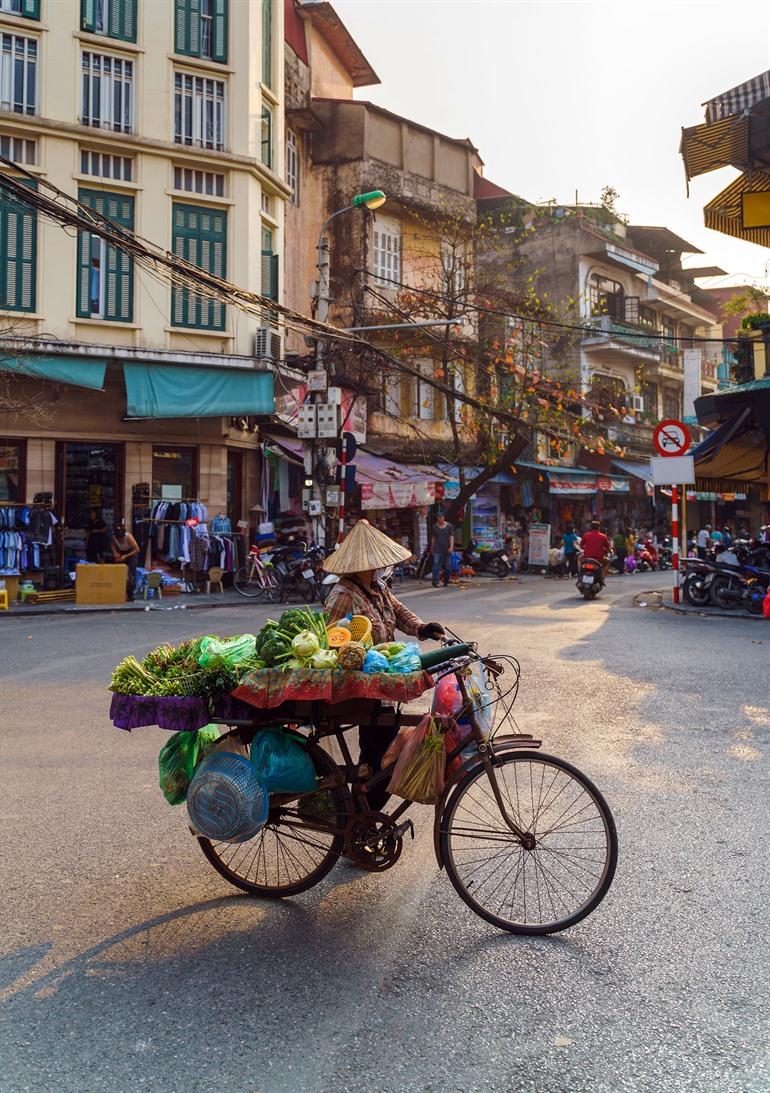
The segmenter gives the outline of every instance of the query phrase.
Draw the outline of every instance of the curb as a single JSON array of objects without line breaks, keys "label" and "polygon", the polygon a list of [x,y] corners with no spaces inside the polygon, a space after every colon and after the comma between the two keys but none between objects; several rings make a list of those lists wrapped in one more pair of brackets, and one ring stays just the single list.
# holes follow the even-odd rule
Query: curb
[{"label": "curb", "polygon": [[[657,590],[646,593],[639,593],[634,596],[634,606],[655,610],[664,610],[683,616],[695,616],[703,618],[723,618],[737,620],[765,621],[762,615],[755,615],[745,611],[737,611],[733,612],[708,608],[700,608],[685,604],[677,605],[664,599],[665,593]],[[650,600],[657,597],[657,602],[638,603],[639,599],[645,596]]]}]

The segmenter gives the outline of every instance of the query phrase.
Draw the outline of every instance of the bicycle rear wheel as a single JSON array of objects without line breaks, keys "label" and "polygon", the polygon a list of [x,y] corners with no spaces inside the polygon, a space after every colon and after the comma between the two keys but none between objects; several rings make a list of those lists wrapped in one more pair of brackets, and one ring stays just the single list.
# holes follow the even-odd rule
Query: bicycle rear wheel
[{"label": "bicycle rear wheel", "polygon": [[267,569],[254,566],[245,565],[238,570],[234,578],[234,586],[241,595],[263,602],[274,602],[277,598],[279,591],[278,579],[274,573]]},{"label": "bicycle rear wheel", "polygon": [[534,835],[534,848],[527,851],[503,820],[486,768],[480,763],[470,770],[449,796],[440,823],[440,850],[449,878],[462,899],[483,919],[514,934],[541,935],[559,932],[579,922],[594,910],[610,888],[617,862],[617,836],[613,817],[601,793],[587,777],[567,762],[541,753],[521,750],[493,755],[492,761],[500,792],[511,819],[525,832]]},{"label": "bicycle rear wheel", "polygon": [[[198,835],[198,841],[206,858],[223,877],[236,887],[253,895],[271,898],[282,898],[300,893],[320,882],[338,861],[344,844],[344,833],[352,803],[345,783],[281,804],[272,804],[266,825],[250,840],[241,843],[215,842]],[[315,744],[306,748],[319,777],[337,775],[338,768],[329,754]]]}]

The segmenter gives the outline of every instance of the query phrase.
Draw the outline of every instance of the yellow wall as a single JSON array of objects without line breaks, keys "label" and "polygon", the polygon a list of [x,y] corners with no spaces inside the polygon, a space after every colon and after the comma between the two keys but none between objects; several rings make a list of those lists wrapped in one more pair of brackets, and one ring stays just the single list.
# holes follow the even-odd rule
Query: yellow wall
[{"label": "yellow wall", "polygon": [[[80,0],[41,0],[41,22],[0,14],[0,29],[38,38],[38,116],[29,118],[0,110],[0,133],[38,139],[38,174],[74,196],[80,185],[135,195],[135,231],[164,248],[170,248],[172,200],[224,207],[228,213],[227,279],[255,292],[261,290],[260,229],[263,222],[274,229],[274,251],[283,252],[284,158],[281,102],[283,83],[283,4],[273,2],[273,94],[261,87],[261,4],[237,0],[230,1],[228,65],[174,57],[173,0],[139,0],[137,44],[80,32]],[[102,344],[251,355],[257,320],[229,311],[225,334],[170,329],[170,288],[135,270],[133,324],[76,319],[76,239],[59,227],[40,222],[38,228],[37,313],[31,320],[0,311],[0,335],[11,321],[25,333],[50,335],[63,340]],[[80,126],[80,53],[85,48],[134,61],[134,134],[126,135]],[[220,153],[173,144],[175,70],[224,79],[227,85],[227,151]],[[79,174],[81,147],[135,157],[133,183],[113,182]],[[225,198],[173,192],[173,164],[225,173]],[[274,173],[263,167],[260,161],[260,115],[263,95],[274,107]],[[262,218],[262,191],[272,196],[272,217]]]}]

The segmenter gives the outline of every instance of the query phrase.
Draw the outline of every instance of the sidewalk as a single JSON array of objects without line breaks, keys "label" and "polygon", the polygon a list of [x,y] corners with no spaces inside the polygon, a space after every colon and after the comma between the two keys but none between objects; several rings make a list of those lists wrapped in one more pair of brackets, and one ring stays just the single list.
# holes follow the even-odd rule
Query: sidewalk
[{"label": "sidewalk", "polygon": [[[261,602],[241,596],[235,589],[229,588],[222,593],[185,593],[166,597],[162,600],[140,598],[130,603],[106,605],[78,605],[71,601],[34,606],[26,604],[12,603],[7,611],[0,610],[0,621],[6,618],[11,619],[56,616],[70,617],[94,614],[137,612],[150,612],[245,607],[252,610],[256,607],[266,608],[278,613],[290,606],[298,606],[296,599],[287,604]],[[429,579],[420,581],[409,579],[394,584],[394,592],[400,599],[402,595],[410,599],[434,592]],[[477,577],[458,584],[451,586],[450,590],[466,590],[475,584],[485,586],[495,578]],[[509,587],[517,578],[504,578],[501,583]],[[321,605],[317,602],[309,606],[316,610],[320,610]]]},{"label": "sidewalk", "polygon": [[722,618],[738,620],[766,621],[763,616],[754,614],[742,609],[727,611],[712,606],[696,607],[687,603],[682,599],[679,604],[674,604],[672,588],[639,593],[634,596],[634,602],[635,606],[658,610],[663,609],[682,615],[698,616],[704,618]]}]

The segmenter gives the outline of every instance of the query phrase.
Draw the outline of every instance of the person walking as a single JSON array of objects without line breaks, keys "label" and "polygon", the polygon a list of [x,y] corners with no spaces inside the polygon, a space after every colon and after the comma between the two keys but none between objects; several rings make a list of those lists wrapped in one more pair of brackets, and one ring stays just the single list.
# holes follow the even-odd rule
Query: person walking
[{"label": "person walking", "polygon": [[575,530],[574,526],[569,524],[563,538],[563,544],[566,562],[569,576],[576,577],[578,573],[578,563],[581,541],[580,537]]},{"label": "person walking", "polygon": [[628,551],[627,546],[627,539],[625,531],[619,526],[613,538],[612,545],[614,552],[614,563],[617,573],[622,576],[625,572],[625,563]]},{"label": "person walking", "polygon": [[450,563],[450,556],[454,548],[454,527],[446,521],[444,514],[440,512],[433,527],[430,549],[433,556],[432,583],[434,587],[439,587],[439,576],[443,568],[443,582],[445,587],[449,586],[451,568]]}]

